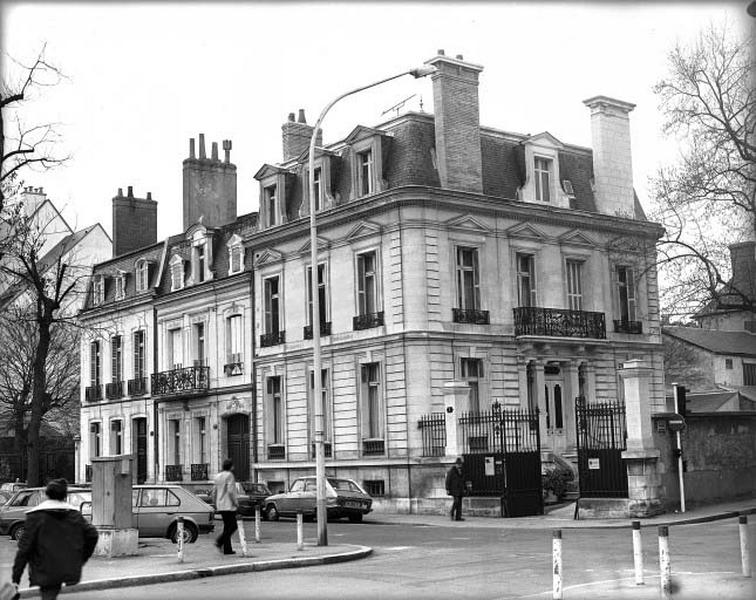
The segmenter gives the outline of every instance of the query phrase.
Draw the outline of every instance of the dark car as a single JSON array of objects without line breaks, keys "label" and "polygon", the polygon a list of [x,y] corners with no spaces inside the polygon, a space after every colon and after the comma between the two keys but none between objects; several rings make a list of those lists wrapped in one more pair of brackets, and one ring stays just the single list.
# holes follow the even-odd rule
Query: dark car
[{"label": "dark car", "polygon": [[[326,479],[326,505],[328,518],[341,518],[346,517],[353,522],[361,522],[365,514],[371,512],[372,498],[354,480],[343,478],[330,478]],[[312,517],[316,516],[316,477],[304,477],[295,480],[288,491],[270,496],[265,500],[265,515],[270,520],[276,520],[281,516],[294,516],[301,511],[304,516]]]},{"label": "dark car", "polygon": [[[264,516],[264,501],[271,493],[267,486],[263,483],[243,482],[236,482],[237,496],[239,502],[238,513],[244,516],[253,516],[255,513],[255,508],[259,506]],[[201,499],[215,508],[214,499],[214,489],[200,491],[194,493]]]},{"label": "dark car", "polygon": [[[13,496],[0,508],[0,534],[8,534],[12,539],[17,540],[23,535],[26,512],[47,499],[44,488],[31,488],[25,487],[15,492]],[[77,508],[91,500],[91,491],[79,488],[69,487],[66,502]]]}]

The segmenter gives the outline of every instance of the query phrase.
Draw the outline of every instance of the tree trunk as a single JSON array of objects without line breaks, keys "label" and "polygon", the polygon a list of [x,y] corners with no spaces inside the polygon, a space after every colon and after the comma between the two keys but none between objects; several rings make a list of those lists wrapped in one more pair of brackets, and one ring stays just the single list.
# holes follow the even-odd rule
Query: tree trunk
[{"label": "tree trunk", "polygon": [[46,305],[40,309],[41,314],[38,319],[39,329],[38,345],[36,350],[33,371],[31,415],[27,431],[27,449],[28,471],[27,481],[30,486],[41,486],[40,459],[41,455],[40,442],[40,433],[46,388],[46,364],[51,340],[50,327],[52,316],[52,312]]},{"label": "tree trunk", "polygon": [[25,406],[25,400],[14,407],[13,413],[14,427],[14,452],[20,456],[20,471],[17,475],[22,481],[26,480],[27,467],[26,442],[26,431],[24,421],[24,413],[23,406]]}]

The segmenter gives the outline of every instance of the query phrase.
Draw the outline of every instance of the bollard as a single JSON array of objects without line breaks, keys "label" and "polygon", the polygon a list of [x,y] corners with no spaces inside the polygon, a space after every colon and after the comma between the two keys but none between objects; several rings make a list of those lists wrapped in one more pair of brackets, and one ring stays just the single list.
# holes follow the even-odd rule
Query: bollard
[{"label": "bollard", "polygon": [[297,516],[297,550],[303,550],[303,513],[298,511]]},{"label": "bollard", "polygon": [[742,573],[744,577],[751,577],[750,556],[750,551],[747,527],[747,515],[743,514],[739,516],[739,531],[742,567]]},{"label": "bollard", "polygon": [[177,542],[177,555],[179,564],[184,562],[184,517],[179,516],[177,520],[176,530]]},{"label": "bollard", "polygon": [[255,509],[255,542],[259,544],[261,540],[260,538],[261,514],[261,510],[258,504]]},{"label": "bollard", "polygon": [[553,600],[562,600],[563,596],[562,581],[562,534],[561,530],[553,530],[553,542],[552,546],[553,554],[553,592],[552,596]]},{"label": "bollard", "polygon": [[659,554],[660,572],[660,588],[661,598],[668,600],[671,598],[671,562],[669,550],[668,526],[659,526],[658,531]]},{"label": "bollard", "polygon": [[248,552],[246,539],[246,535],[244,527],[244,522],[241,516],[237,514],[237,528],[239,536],[242,554],[244,557],[248,557]]},{"label": "bollard", "polygon": [[643,566],[642,541],[641,536],[641,528],[640,521],[636,520],[632,522],[632,526],[633,554],[635,574],[635,585],[644,585]]}]

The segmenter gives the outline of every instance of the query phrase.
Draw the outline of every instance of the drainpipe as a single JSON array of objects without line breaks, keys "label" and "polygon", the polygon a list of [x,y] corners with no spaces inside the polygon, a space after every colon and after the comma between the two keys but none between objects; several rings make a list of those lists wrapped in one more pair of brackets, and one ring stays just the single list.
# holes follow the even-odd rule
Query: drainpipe
[{"label": "drainpipe", "polygon": [[[255,293],[255,286],[254,265],[251,270],[250,283],[251,315],[251,332],[252,336],[251,353],[251,380],[252,402],[252,431],[253,461],[255,465],[258,463],[258,431],[257,420],[258,416],[257,405],[256,366],[256,344]],[[254,480],[259,482],[257,470],[255,467]]]},{"label": "drainpipe", "polygon": [[[154,482],[158,483],[159,465],[159,440],[158,403],[151,386],[151,394],[153,401],[153,443],[154,465]],[[157,313],[154,303],[152,308],[153,316],[153,374],[158,373],[158,348]]]}]

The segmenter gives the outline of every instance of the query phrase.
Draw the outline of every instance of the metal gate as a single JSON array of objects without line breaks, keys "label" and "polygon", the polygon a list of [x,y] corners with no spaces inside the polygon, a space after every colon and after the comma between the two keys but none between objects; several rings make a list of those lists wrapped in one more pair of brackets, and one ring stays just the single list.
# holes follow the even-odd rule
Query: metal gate
[{"label": "metal gate", "polygon": [[490,412],[476,412],[464,413],[459,417],[460,439],[464,452],[464,478],[471,483],[470,494],[474,496],[497,496],[502,498],[502,516],[523,516],[543,513],[540,446],[540,437],[538,423],[538,410],[505,410],[496,402]]},{"label": "metal gate", "polygon": [[627,471],[621,455],[626,448],[626,424],[624,403],[619,401],[588,403],[584,396],[578,396],[575,403],[577,427],[578,464],[580,497],[628,497]]}]

